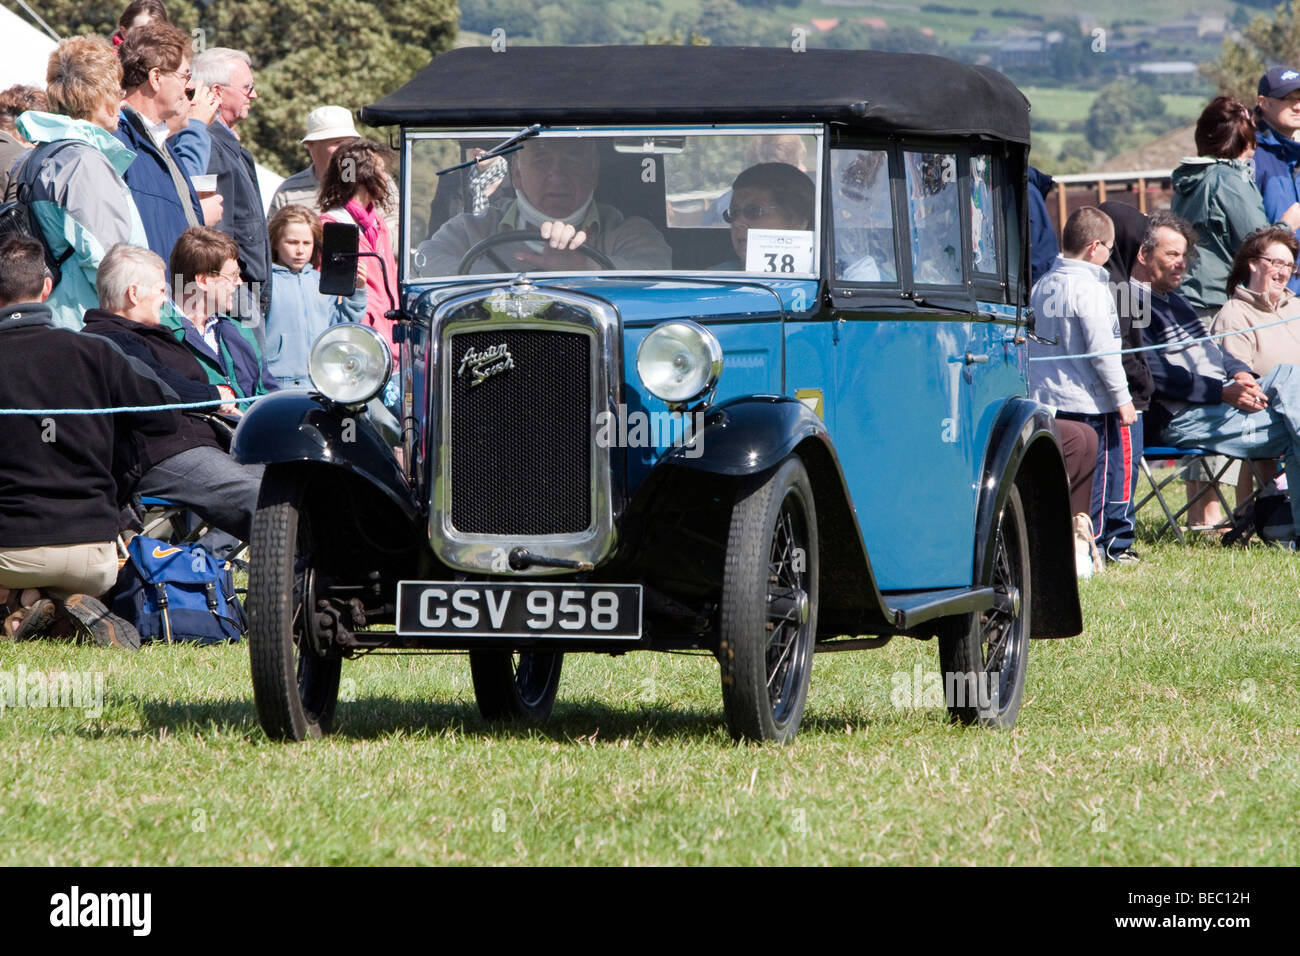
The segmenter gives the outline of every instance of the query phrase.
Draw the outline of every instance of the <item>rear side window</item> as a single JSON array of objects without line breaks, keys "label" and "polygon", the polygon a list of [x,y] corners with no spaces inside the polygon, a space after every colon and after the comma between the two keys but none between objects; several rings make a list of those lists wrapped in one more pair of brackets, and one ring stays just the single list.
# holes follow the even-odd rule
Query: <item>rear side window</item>
[{"label": "rear side window", "polygon": [[839,280],[854,282],[896,282],[898,278],[897,257],[891,201],[888,152],[884,150],[836,149],[831,154],[833,229],[835,246],[834,276]]},{"label": "rear side window", "polygon": [[990,156],[977,154],[970,157],[970,226],[974,268],[976,272],[996,275],[1000,272],[997,252],[996,229],[997,208],[994,203],[993,178],[993,162]]},{"label": "rear side window", "polygon": [[922,285],[959,285],[963,282],[962,259],[963,251],[957,157],[955,153],[906,151],[903,155],[909,209],[911,250],[915,283]]}]

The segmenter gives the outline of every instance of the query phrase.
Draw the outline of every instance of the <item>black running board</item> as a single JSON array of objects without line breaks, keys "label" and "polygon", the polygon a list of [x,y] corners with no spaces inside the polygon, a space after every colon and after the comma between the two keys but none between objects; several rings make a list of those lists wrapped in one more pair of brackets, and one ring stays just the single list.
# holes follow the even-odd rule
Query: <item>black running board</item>
[{"label": "black running board", "polygon": [[993,608],[995,601],[995,590],[991,587],[955,588],[933,591],[885,593],[883,597],[890,616],[895,626],[900,630],[906,631],[936,618],[964,614],[984,612]]}]

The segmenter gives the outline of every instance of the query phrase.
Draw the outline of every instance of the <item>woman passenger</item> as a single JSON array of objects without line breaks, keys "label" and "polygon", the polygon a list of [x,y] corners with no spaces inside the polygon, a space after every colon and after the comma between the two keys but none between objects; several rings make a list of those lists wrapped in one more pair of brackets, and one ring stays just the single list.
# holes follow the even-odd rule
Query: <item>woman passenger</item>
[{"label": "woman passenger", "polygon": [[742,271],[746,269],[747,240],[749,229],[812,230],[815,216],[815,189],[811,178],[795,166],[784,163],[759,163],[745,170],[734,180],[729,208],[723,212],[724,218],[730,225],[732,246],[737,258],[712,267],[717,270]]}]

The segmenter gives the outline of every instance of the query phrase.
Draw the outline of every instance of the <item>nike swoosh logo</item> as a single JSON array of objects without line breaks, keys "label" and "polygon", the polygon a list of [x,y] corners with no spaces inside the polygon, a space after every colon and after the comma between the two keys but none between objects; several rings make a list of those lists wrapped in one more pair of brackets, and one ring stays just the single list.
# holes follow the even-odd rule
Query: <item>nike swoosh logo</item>
[{"label": "nike swoosh logo", "polygon": [[156,545],[153,550],[152,557],[160,559],[181,552],[182,549],[178,547],[163,549]]}]

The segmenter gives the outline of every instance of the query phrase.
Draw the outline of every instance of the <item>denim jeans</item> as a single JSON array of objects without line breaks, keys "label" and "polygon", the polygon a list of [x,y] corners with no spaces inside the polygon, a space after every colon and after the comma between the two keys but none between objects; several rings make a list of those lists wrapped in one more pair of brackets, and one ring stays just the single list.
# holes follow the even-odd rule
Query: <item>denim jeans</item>
[{"label": "denim jeans", "polygon": [[[1210,405],[1191,405],[1177,414],[1164,430],[1162,437],[1163,443],[1180,448],[1202,448],[1235,458],[1248,459],[1283,458],[1289,476],[1300,476],[1300,367],[1280,364],[1258,382],[1260,387],[1266,394],[1269,402],[1267,409],[1251,413],[1240,411],[1225,403]],[[1291,508],[1296,527],[1300,529],[1300,494],[1291,493]]]}]

